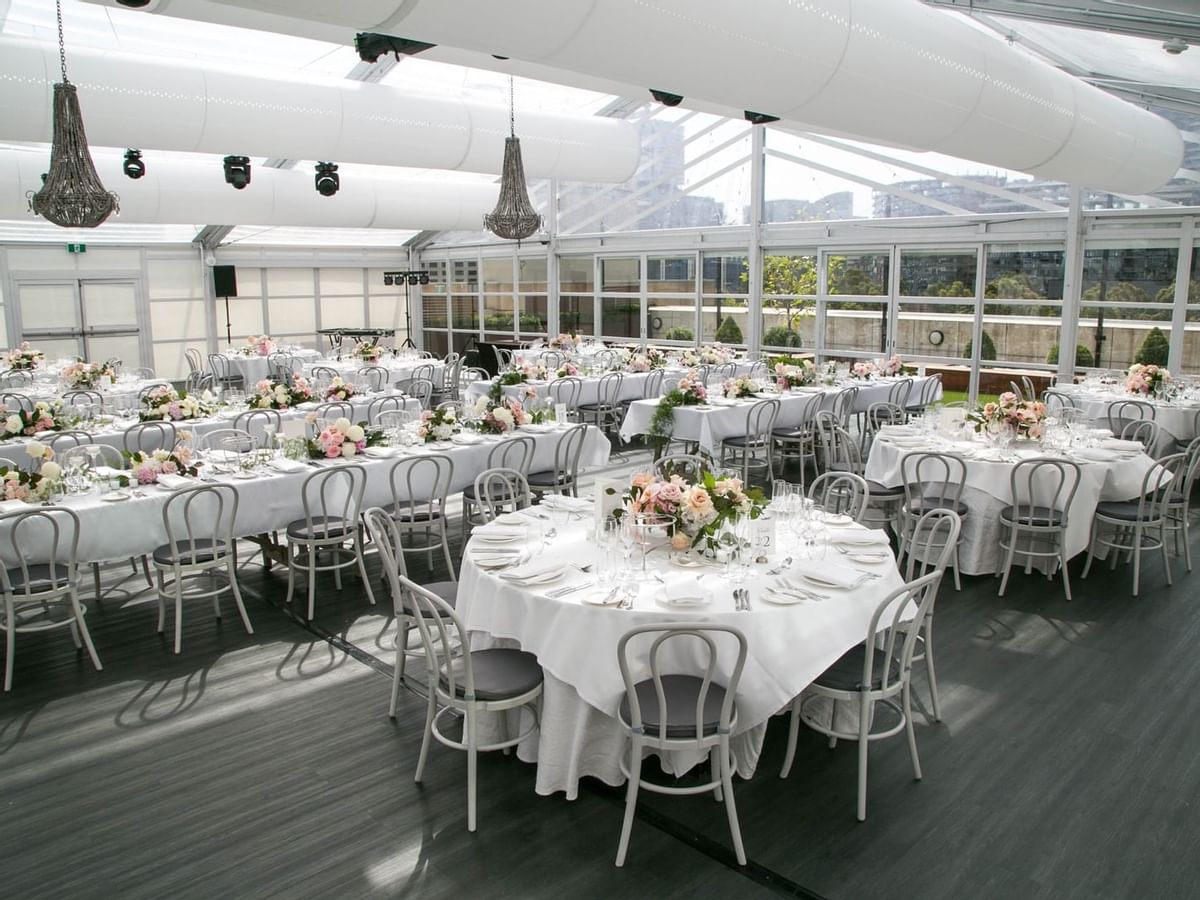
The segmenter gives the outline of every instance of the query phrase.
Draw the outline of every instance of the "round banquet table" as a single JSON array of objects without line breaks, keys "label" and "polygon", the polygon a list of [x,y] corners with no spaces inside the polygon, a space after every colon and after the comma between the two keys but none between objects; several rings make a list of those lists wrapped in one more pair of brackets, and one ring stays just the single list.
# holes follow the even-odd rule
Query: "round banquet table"
[{"label": "round banquet table", "polygon": [[[959,456],[966,463],[966,478],[961,496],[969,511],[963,522],[959,552],[959,571],[972,575],[995,574],[1003,569],[1005,553],[999,543],[1006,531],[1000,520],[1000,510],[1012,504],[1011,473],[1018,460],[1055,454],[1045,452],[1039,442],[1021,442],[1010,450],[994,451],[978,441],[952,441],[936,435],[923,435],[910,426],[889,426],[872,442],[864,477],[890,487],[902,485],[901,461],[906,453],[929,450]],[[1068,512],[1066,547],[1068,559],[1087,549],[1093,515],[1098,502],[1124,500],[1139,496],[1144,475],[1158,464],[1147,454],[1091,451],[1089,455],[1110,457],[1104,460],[1084,458],[1075,450],[1063,457],[1081,465],[1080,484]]]},{"label": "round banquet table", "polygon": [[1187,442],[1200,435],[1197,429],[1197,417],[1200,412],[1200,400],[1187,398],[1164,401],[1127,393],[1119,386],[1097,386],[1062,384],[1054,389],[1070,395],[1078,407],[1083,410],[1085,416],[1099,426],[1108,427],[1107,417],[1112,406],[1120,401],[1135,400],[1150,404],[1154,409],[1154,419],[1162,433],[1159,445],[1156,449],[1165,453],[1173,452],[1171,445],[1176,440]]},{"label": "round banquet table", "polygon": [[363,367],[378,366],[387,370],[389,383],[411,378],[417,366],[433,365],[433,381],[436,387],[442,383],[444,364],[443,360],[420,358],[396,358],[386,355],[374,363],[358,360],[338,360],[318,359],[305,365],[305,374],[310,377],[314,368],[331,368],[346,382],[358,383],[361,379],[358,373]]},{"label": "round banquet table", "polygon": [[[473,536],[463,561],[457,607],[476,647],[516,645],[536,655],[546,675],[540,729],[518,747],[518,757],[537,764],[536,791],[544,795],[561,791],[574,800],[581,777],[593,776],[612,786],[623,783],[619,762],[628,751],[624,732],[615,715],[625,691],[617,665],[617,642],[630,627],[652,623],[701,621],[740,628],[748,639],[749,653],[737,696],[738,724],[731,744],[738,773],[744,778],[754,775],[769,718],[787,705],[844,652],[863,640],[871,615],[881,598],[903,583],[889,552],[885,562],[862,567],[878,576],[850,589],[828,589],[829,599],[776,607],[765,600],[764,588],[777,580],[764,572],[769,566],[755,565],[746,583],[754,608],[749,612],[735,612],[730,585],[722,576],[722,567],[680,568],[668,562],[665,550],[653,551],[648,563],[666,582],[643,585],[631,611],[589,604],[583,599],[604,586],[553,597],[551,591],[596,577],[568,566],[554,582],[537,586],[520,585],[476,564],[472,555],[489,547]],[[530,519],[528,546],[535,555],[530,563],[559,568],[566,559],[578,565],[597,562],[599,552],[591,535],[591,513],[558,530],[557,538],[543,546],[539,521]],[[830,567],[831,559],[800,561],[790,534],[776,536],[777,555],[798,557],[785,574],[793,576]],[[710,603],[702,607],[678,608],[664,605],[665,596],[696,591],[701,579],[712,591]],[[665,771],[681,774],[705,759],[702,753],[672,753],[661,762]],[[673,658],[671,671],[698,673],[695,658]],[[735,655],[722,652],[719,665],[731,668]],[[500,731],[506,726],[495,716],[484,727]],[[632,673],[636,681],[650,675],[644,665]],[[714,677],[726,684],[729,671],[726,667]]]},{"label": "round banquet table", "polygon": [[[259,381],[267,379],[269,367],[268,362],[269,357],[256,355],[248,356],[238,353],[225,353],[231,373],[242,376],[247,389],[251,388]],[[288,350],[280,349],[278,352],[299,358],[306,364],[320,358],[320,352],[307,348]]]}]

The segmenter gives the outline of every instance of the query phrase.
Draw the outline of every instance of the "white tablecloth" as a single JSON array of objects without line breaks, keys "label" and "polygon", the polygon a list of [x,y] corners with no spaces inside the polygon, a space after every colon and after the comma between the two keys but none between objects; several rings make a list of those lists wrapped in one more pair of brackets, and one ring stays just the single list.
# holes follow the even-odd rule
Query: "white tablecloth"
[{"label": "white tablecloth", "polygon": [[[960,572],[973,575],[991,574],[1002,570],[1005,552],[999,542],[1007,530],[1000,521],[999,512],[1012,503],[1011,476],[1015,461],[991,461],[967,457],[962,499],[969,511],[963,523],[959,557]],[[1069,511],[1065,546],[1069,558],[1087,549],[1093,515],[1098,502],[1134,498],[1140,493],[1143,477],[1156,463],[1145,453],[1110,462],[1095,462],[1073,458],[1081,467],[1080,484]],[[866,466],[866,478],[890,487],[902,485],[901,460],[906,453],[926,448],[901,447],[882,435],[873,442]],[[950,444],[939,440],[927,448],[943,452],[965,449],[968,454],[983,449],[983,444]],[[1018,457],[1027,458],[1043,455],[1040,445],[1032,444],[1013,451]]]},{"label": "white tablecloth", "polygon": [[[651,373],[624,373],[618,395],[618,402],[637,400],[644,396],[646,382]],[[541,380],[503,387],[503,395],[522,401],[526,399],[528,387],[535,390],[539,398],[548,398],[551,381]],[[580,377],[581,385],[578,404],[594,404],[598,402],[600,377],[596,376]],[[493,386],[493,381],[472,382],[466,389],[466,399],[472,402],[487,394]]]},{"label": "white tablecloth", "polygon": [[[103,501],[100,493],[65,497],[60,504],[75,511],[82,521],[78,556],[81,561],[117,559],[148,553],[167,540],[161,512],[170,493],[154,485],[144,488],[145,496],[117,502]],[[269,470],[253,479],[245,480],[223,475],[216,479],[235,485],[241,499],[234,533],[240,536],[260,534],[280,529],[289,522],[303,517],[300,485],[317,469],[307,466],[303,471],[283,474]],[[455,462],[450,493],[456,493],[473,482],[476,475],[486,467],[487,454],[502,438],[495,437],[474,445],[426,445],[415,452],[447,454]],[[401,456],[386,459],[361,458],[356,462],[321,462],[320,466],[361,465],[367,473],[364,507],[392,503],[389,473]],[[582,455],[583,466],[603,466],[608,462],[610,444],[595,428],[589,428]],[[534,434],[536,449],[531,471],[553,469],[555,450],[561,431]]]},{"label": "white tablecloth", "polygon": [[[573,571],[566,579],[541,587],[519,587],[477,567],[465,553],[457,608],[469,630],[479,633],[479,644],[514,643],[536,655],[546,674],[540,731],[518,747],[518,757],[537,764],[536,790],[542,795],[562,791],[574,799],[581,777],[594,776],[613,786],[623,781],[618,762],[628,752],[616,714],[624,692],[615,650],[620,637],[632,627],[649,623],[701,621],[737,627],[748,637],[749,653],[737,698],[739,720],[732,744],[738,773],[747,778],[755,771],[769,717],[784,707],[845,651],[862,641],[876,603],[902,582],[892,561],[868,567],[883,577],[851,590],[830,590],[830,600],[780,607],[763,601],[761,587],[774,581],[759,565],[747,584],[752,594],[753,612],[734,612],[731,592],[718,567],[699,569],[715,593],[709,606],[690,609],[666,608],[655,601],[664,587],[645,585],[632,611],[587,605],[581,591],[554,599],[545,592],[588,576]],[[542,553],[581,564],[596,561],[597,550],[579,522]],[[668,565],[662,550],[650,558],[670,588],[698,585],[697,571]],[[679,774],[700,760],[693,754],[673,754],[663,765]],[[717,680],[725,683],[736,655],[725,652]],[[820,570],[821,561],[795,562],[788,573]],[[696,673],[694,659],[675,659],[674,671]],[[780,537],[779,553],[794,554],[791,535]],[[634,671],[635,681],[649,676],[648,671]]]},{"label": "white tablecloth", "polygon": [[420,359],[394,358],[386,354],[376,364],[357,360],[339,360],[318,359],[305,366],[305,371],[310,377],[314,368],[321,367],[334,369],[344,381],[357,384],[364,379],[358,373],[364,367],[377,365],[387,370],[389,384],[412,377],[414,371],[418,366],[433,365],[433,380],[435,387],[440,384],[443,376],[444,364],[440,359]]},{"label": "white tablecloth", "polygon": [[[224,354],[229,363],[230,373],[234,375],[241,374],[248,389],[252,388],[258,381],[266,379],[269,371],[268,356],[246,356],[239,354]],[[306,363],[320,358],[320,353],[311,349],[300,349],[293,351],[279,351],[299,358]]]},{"label": "white tablecloth", "polygon": [[[1060,385],[1054,389],[1069,394],[1089,419],[1098,426],[1107,427],[1107,417],[1111,406],[1121,401],[1134,400],[1150,403],[1155,409],[1154,419],[1169,444],[1176,440],[1189,441],[1198,436],[1196,428],[1196,419],[1200,406],[1200,400],[1176,400],[1165,402],[1127,393],[1122,390],[1104,390],[1090,389],[1080,385]],[[1165,443],[1157,449],[1174,452],[1173,447],[1168,448]]]}]

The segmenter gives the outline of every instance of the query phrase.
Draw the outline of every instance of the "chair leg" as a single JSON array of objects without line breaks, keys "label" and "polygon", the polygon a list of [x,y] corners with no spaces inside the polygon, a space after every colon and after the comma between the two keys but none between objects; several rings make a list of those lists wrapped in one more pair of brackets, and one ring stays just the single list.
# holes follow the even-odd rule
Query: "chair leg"
[{"label": "chair leg", "polygon": [[865,821],[866,809],[867,769],[868,765],[870,708],[873,701],[869,701],[864,693],[860,700],[858,747],[858,783],[857,816],[858,821]]},{"label": "chair leg", "polygon": [[1086,579],[1094,558],[1097,529],[1097,524],[1093,519],[1089,540],[1087,557],[1080,577]]},{"label": "chair leg", "polygon": [[293,548],[290,542],[286,546],[286,565],[288,573],[288,583],[285,603],[289,605],[292,603],[295,585],[295,563],[292,553]]},{"label": "chair leg", "polygon": [[1007,583],[1011,570],[1015,555],[1016,535],[1016,529],[1014,528],[1010,531],[1009,540],[1010,544],[1006,554],[1001,583],[998,593],[998,597],[1003,597],[1005,593]]},{"label": "chair leg", "polygon": [[165,585],[162,570],[157,570],[157,584],[158,612],[157,631],[159,634],[163,633],[165,625]]},{"label": "chair leg", "polygon": [[408,629],[398,622],[391,692],[389,706],[389,717],[395,720],[400,687],[403,676]]},{"label": "chair leg", "polygon": [[721,755],[721,770],[722,782],[725,798],[725,804],[737,861],[739,865],[746,865],[746,858],[739,825],[732,786],[731,757],[728,745],[728,735],[722,735],[719,746]]},{"label": "chair leg", "polygon": [[15,647],[15,629],[13,625],[14,613],[11,604],[6,603],[6,658],[4,688],[5,693],[10,691],[13,678]]},{"label": "chair leg", "polygon": [[252,634],[254,633],[242,598],[236,575],[236,557],[230,556],[227,560],[229,582],[236,606],[247,633]]},{"label": "chair leg", "polygon": [[101,600],[101,568],[99,563],[91,563],[93,575],[95,601],[96,600],[98,604]]},{"label": "chair leg", "polygon": [[181,651],[182,614],[183,596],[183,589],[182,580],[176,571],[174,590],[174,652],[177,656]]},{"label": "chair leg", "polygon": [[642,748],[640,739],[635,735],[631,741],[629,775],[626,797],[625,811],[615,864],[618,868],[623,866],[625,862],[636,805],[639,786],[642,755]]},{"label": "chair leg", "polygon": [[103,668],[93,643],[76,595],[72,592],[69,596],[74,618],[75,626],[96,670],[99,671]]},{"label": "chair leg", "polygon": [[801,697],[796,697],[793,701],[790,715],[788,743],[784,762],[781,769],[780,778],[787,778],[793,763],[798,739]]},{"label": "chair leg", "polygon": [[423,737],[414,778],[414,783],[421,783],[423,772],[432,738],[432,731],[433,723],[436,713],[436,695],[435,688],[431,686],[428,693],[426,718]]},{"label": "chair leg", "polygon": [[[829,728],[831,732],[835,730],[838,704],[838,700],[834,699],[831,702],[830,721]],[[830,733],[827,742],[829,749],[834,749],[837,744],[838,738]]]},{"label": "chair leg", "polygon": [[148,587],[153,587],[154,582],[153,581],[150,572],[148,556],[143,555],[141,558],[142,568]]},{"label": "chair leg", "polygon": [[1190,552],[1188,511],[1185,509],[1181,515],[1181,522],[1179,531],[1181,535],[1185,559],[1186,571],[1190,573],[1192,570],[1192,561]]},{"label": "chair leg", "polygon": [[924,624],[924,645],[923,650],[930,689],[934,720],[938,722],[942,721],[939,696],[935,671],[932,634],[933,616],[927,614]]},{"label": "chair leg", "polygon": [[[364,590],[371,605],[375,605],[376,601],[374,595],[365,567],[364,549],[362,544],[361,537],[356,535],[354,542],[354,549],[356,566],[362,580]],[[432,560],[432,550],[430,556]]]},{"label": "chair leg", "polygon": [[710,767],[710,779],[714,784],[713,792],[714,798],[717,802],[721,802],[723,798],[721,779],[721,774],[722,770],[718,756],[718,748],[715,746],[710,749],[709,757]]},{"label": "chair leg", "polygon": [[467,755],[468,827],[468,832],[475,832],[476,828],[477,761],[477,738],[476,711],[473,703],[467,704],[464,726],[466,730]]},{"label": "chair leg", "polygon": [[1142,542],[1143,539],[1142,528],[1139,523],[1133,530],[1132,544],[1133,562],[1133,589],[1132,596],[1137,597],[1139,592]]},{"label": "chair leg", "polygon": [[906,721],[906,729],[912,766],[915,780],[921,780],[922,776],[914,728],[913,718],[911,708],[911,681],[905,683],[902,695],[903,711]]},{"label": "chair leg", "polygon": [[307,613],[306,620],[309,621],[313,620],[315,609],[315,589],[317,556],[315,548],[310,547],[306,572],[307,580]]},{"label": "chair leg", "polygon": [[1065,598],[1068,601],[1072,600],[1068,563],[1065,550],[1065,534],[1060,535],[1060,559]]},{"label": "chair leg", "polygon": [[1166,579],[1168,586],[1172,585],[1172,576],[1169,555],[1167,549],[1166,541],[1165,526],[1160,525],[1160,546]]}]

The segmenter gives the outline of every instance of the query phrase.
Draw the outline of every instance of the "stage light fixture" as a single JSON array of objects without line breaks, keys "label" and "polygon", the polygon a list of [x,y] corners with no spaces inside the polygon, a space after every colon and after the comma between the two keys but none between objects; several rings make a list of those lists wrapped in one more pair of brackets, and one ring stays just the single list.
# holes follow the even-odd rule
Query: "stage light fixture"
[{"label": "stage light fixture", "polygon": [[385,274],[383,278],[384,284],[386,286],[392,286],[394,283],[394,277],[390,274]]},{"label": "stage light fixture", "polygon": [[422,285],[427,285],[430,283],[430,279],[428,273],[423,272],[419,278],[419,283]]},{"label": "stage light fixture", "polygon": [[338,174],[338,165],[332,162],[318,162],[315,167],[315,187],[318,193],[329,198],[338,192],[340,185],[340,178]]},{"label": "stage light fixture", "polygon": [[141,151],[136,149],[126,149],[124,156],[123,172],[126,176],[132,179],[138,179],[144,176],[146,170]]},{"label": "stage light fixture", "polygon": [[248,157],[231,155],[223,158],[225,181],[236,189],[242,190],[251,182],[251,165]]},{"label": "stage light fixture", "polygon": [[419,276],[417,273],[413,273],[409,272],[407,276],[407,283],[410,285],[417,285],[419,282]]},{"label": "stage light fixture", "polygon": [[654,89],[650,89],[651,96],[655,101],[659,102],[668,107],[676,107],[683,101],[684,96],[673,93]]}]

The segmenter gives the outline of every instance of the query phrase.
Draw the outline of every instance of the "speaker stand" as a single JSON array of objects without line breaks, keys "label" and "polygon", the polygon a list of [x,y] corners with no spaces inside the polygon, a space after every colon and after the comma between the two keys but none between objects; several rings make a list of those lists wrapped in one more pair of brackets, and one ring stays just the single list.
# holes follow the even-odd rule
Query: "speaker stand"
[{"label": "speaker stand", "polygon": [[232,337],[231,322],[229,302],[229,297],[227,296],[222,299],[224,299],[226,318],[227,343],[232,349]]}]

